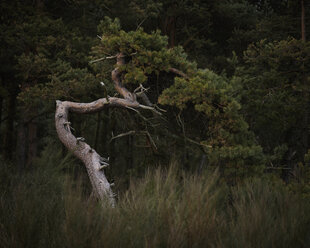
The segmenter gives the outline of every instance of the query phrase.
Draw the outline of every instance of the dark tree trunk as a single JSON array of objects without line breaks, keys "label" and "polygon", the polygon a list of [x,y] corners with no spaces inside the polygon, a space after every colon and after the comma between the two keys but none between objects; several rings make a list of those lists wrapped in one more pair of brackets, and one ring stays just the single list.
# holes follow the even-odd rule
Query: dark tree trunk
[{"label": "dark tree trunk", "polygon": [[110,157],[110,162],[112,165],[115,164],[115,141],[110,142],[113,133],[116,133],[115,127],[116,125],[115,120],[113,116],[112,110],[110,109],[108,109],[109,122],[108,123],[107,128],[107,132],[105,137],[108,137],[107,142],[106,140],[108,151],[108,153]]},{"label": "dark tree trunk", "polygon": [[2,136],[1,132],[2,120],[2,113],[3,103],[3,99],[0,95],[0,148],[1,152],[3,148],[2,145]]},{"label": "dark tree trunk", "polygon": [[4,150],[3,148],[4,154],[4,158],[10,160],[12,159],[13,152],[13,148],[14,130],[14,123],[16,112],[16,94],[12,94],[9,96],[8,103],[8,110],[7,115],[8,113],[8,118],[6,124],[5,136],[4,143]]},{"label": "dark tree trunk", "polygon": [[20,171],[21,171],[25,168],[26,162],[26,149],[27,145],[26,138],[26,127],[23,117],[20,123],[17,128],[17,133],[16,152],[16,163],[19,170]]},{"label": "dark tree trunk", "polygon": [[36,8],[38,12],[42,12],[44,9],[44,1],[42,0],[36,0]]},{"label": "dark tree trunk", "polygon": [[31,121],[32,122],[28,123],[28,143],[27,160],[27,166],[30,166],[33,162],[33,161],[37,154],[37,125],[36,123]]},{"label": "dark tree trunk", "polygon": [[94,144],[93,146],[96,151],[98,147],[98,142],[100,134],[101,120],[101,116],[100,112],[98,112],[97,117],[97,122],[95,134]]},{"label": "dark tree trunk", "polygon": [[[303,155],[307,153],[308,152],[309,140],[308,142],[309,134],[309,113],[310,109],[309,92],[305,91],[303,93],[305,101],[305,107],[303,119],[303,132],[302,136],[303,150]],[[301,0],[301,37],[302,41],[306,42],[306,36],[305,17],[305,11],[304,0]],[[308,81],[306,77],[304,75],[304,84],[308,84]]]},{"label": "dark tree trunk", "polygon": [[169,47],[173,48],[175,45],[175,39],[176,29],[175,31],[176,27],[176,18],[174,17],[170,17],[169,24],[168,34],[169,38]]},{"label": "dark tree trunk", "polygon": [[129,135],[127,138],[127,152],[126,161],[127,163],[126,168],[128,169],[132,169],[133,167],[133,137],[134,137],[133,135]]},{"label": "dark tree trunk", "polygon": [[2,115],[3,101],[3,97],[0,96],[0,124],[1,126]]},{"label": "dark tree trunk", "polygon": [[168,46],[172,48],[173,47],[175,46],[176,42],[176,36],[175,38],[176,32],[176,19],[178,19],[174,16],[167,16],[163,18],[160,21],[162,27],[162,31],[166,36],[167,34],[168,40]]},{"label": "dark tree trunk", "polygon": [[305,11],[304,0],[301,0],[301,37],[302,41],[306,41],[306,36],[305,21]]}]

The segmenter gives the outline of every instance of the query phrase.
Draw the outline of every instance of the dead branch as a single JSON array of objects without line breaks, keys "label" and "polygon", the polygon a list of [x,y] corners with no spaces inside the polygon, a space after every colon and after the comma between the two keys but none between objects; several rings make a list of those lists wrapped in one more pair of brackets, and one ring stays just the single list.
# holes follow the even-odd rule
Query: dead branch
[{"label": "dead branch", "polygon": [[182,77],[186,79],[187,80],[189,80],[189,78],[186,74],[179,70],[175,68],[169,68],[169,71]]}]

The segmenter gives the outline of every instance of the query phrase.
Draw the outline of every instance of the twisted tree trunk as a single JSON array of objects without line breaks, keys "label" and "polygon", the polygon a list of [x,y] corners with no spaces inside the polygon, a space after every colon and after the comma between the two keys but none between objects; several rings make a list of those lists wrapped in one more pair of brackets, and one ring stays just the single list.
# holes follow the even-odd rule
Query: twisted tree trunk
[{"label": "twisted tree trunk", "polygon": [[113,207],[116,203],[111,189],[111,185],[106,178],[103,170],[108,164],[107,159],[103,158],[81,138],[77,138],[72,134],[69,119],[69,112],[73,112],[82,114],[98,112],[105,107],[128,107],[135,108],[139,107],[139,103],[123,99],[111,97],[109,100],[105,99],[100,99],[90,103],[79,103],[64,101],[65,102],[57,101],[55,117],[56,129],[59,138],[66,147],[77,157],[82,160],[86,167],[93,189],[95,196],[99,199],[104,201],[108,199],[108,200]]},{"label": "twisted tree trunk", "polygon": [[[55,120],[57,133],[60,140],[69,150],[85,164],[92,186],[94,195],[103,202],[107,200],[113,206],[115,205],[115,201],[113,193],[111,189],[111,185],[106,178],[103,170],[108,164],[108,160],[102,157],[92,148],[86,143],[82,137],[76,137],[72,134],[69,119],[69,112],[72,112],[81,114],[85,114],[97,112],[107,107],[138,108],[145,108],[150,109],[152,108],[140,104],[136,100],[136,95],[130,92],[122,85],[121,76],[117,67],[112,72],[112,79],[114,82],[115,87],[118,92],[123,98],[110,97],[102,98],[90,103],[80,103],[65,101],[56,101],[56,107]],[[120,53],[116,56],[117,62],[117,66],[123,65],[124,63],[124,55]]]}]

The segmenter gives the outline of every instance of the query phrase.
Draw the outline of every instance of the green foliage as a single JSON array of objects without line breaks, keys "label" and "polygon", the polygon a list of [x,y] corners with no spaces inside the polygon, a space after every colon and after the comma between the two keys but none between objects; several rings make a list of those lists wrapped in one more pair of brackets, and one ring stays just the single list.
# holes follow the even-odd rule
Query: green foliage
[{"label": "green foliage", "polygon": [[260,170],[255,167],[264,164],[264,159],[261,147],[256,144],[252,133],[248,131],[248,125],[239,113],[240,105],[233,95],[234,91],[231,85],[222,77],[209,70],[199,70],[189,81],[176,77],[174,85],[164,91],[160,98],[160,103],[172,105],[177,107],[183,111],[189,111],[191,104],[196,111],[203,113],[203,118],[206,119],[207,126],[204,130],[204,138],[200,141],[203,146],[205,151],[208,155],[210,164],[230,167],[228,175],[239,168],[245,169],[248,165],[249,170],[255,170],[251,173],[256,173]]},{"label": "green foliage", "polygon": [[237,76],[234,80],[236,85],[242,85],[242,97],[243,111],[252,129],[259,138],[260,143],[268,153],[272,154],[274,149],[282,146],[287,146],[289,151],[289,157],[296,153],[294,160],[303,158],[303,154],[307,148],[301,141],[305,136],[309,135],[306,122],[309,109],[309,100],[310,42],[302,42],[291,38],[277,42],[268,42],[264,40],[250,46],[244,54],[245,65],[239,68],[237,72]]},{"label": "green foliage", "polygon": [[[15,49],[17,63],[15,67],[17,79],[19,80],[19,87],[21,91],[19,98],[26,108],[36,108],[40,106],[50,106],[57,99],[62,99],[81,100],[85,99],[85,92],[90,91],[95,91],[96,87],[94,83],[94,78],[85,67],[87,64],[87,55],[84,50],[86,41],[80,36],[77,29],[70,33],[61,20],[53,20],[45,16],[38,18],[29,18],[29,21],[22,23],[15,28],[18,36],[10,36],[6,37],[11,44],[22,49],[23,53],[19,54]],[[83,69],[78,67],[84,67]]]},{"label": "green foliage", "polygon": [[124,82],[127,83],[138,84],[147,83],[147,77],[153,73],[158,74],[161,72],[168,72],[169,68],[174,67],[179,67],[189,73],[191,69],[195,68],[195,64],[191,63],[186,60],[186,55],[181,47],[177,47],[172,49],[167,49],[167,37],[161,35],[159,30],[148,34],[141,28],[135,31],[126,32],[120,29],[120,26],[118,18],[113,21],[107,17],[100,24],[98,29],[102,34],[100,44],[94,47],[93,48],[94,59],[101,57],[106,57],[106,55],[114,55],[118,53],[122,53],[130,58],[127,64],[118,69],[125,73]]}]

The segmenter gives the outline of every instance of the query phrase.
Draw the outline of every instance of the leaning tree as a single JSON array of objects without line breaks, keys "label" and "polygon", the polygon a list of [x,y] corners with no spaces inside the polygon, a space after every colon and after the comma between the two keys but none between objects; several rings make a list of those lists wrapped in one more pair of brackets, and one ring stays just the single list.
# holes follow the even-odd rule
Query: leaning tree
[{"label": "leaning tree", "polygon": [[[104,201],[108,199],[111,205],[116,204],[110,184],[106,178],[103,169],[109,164],[108,159],[102,157],[80,137],[75,137],[71,131],[69,112],[81,114],[93,113],[109,107],[127,108],[137,112],[141,109],[147,109],[157,115],[161,115],[161,110],[157,105],[152,103],[151,99],[161,104],[166,104],[176,107],[180,112],[188,110],[199,113],[204,117],[199,120],[200,137],[186,137],[185,132],[183,137],[200,146],[208,157],[209,162],[215,165],[228,166],[233,166],[240,162],[241,157],[249,165],[257,165],[261,163],[261,148],[254,143],[252,135],[248,132],[246,124],[238,113],[240,107],[238,103],[232,96],[232,89],[223,77],[217,75],[209,70],[198,70],[195,63],[188,62],[186,55],[181,47],[168,48],[167,37],[163,36],[158,32],[147,34],[141,29],[129,32],[122,31],[118,21],[107,18],[98,26],[101,33],[99,44],[93,48],[93,63],[97,72],[104,71],[113,63],[111,77],[117,94],[112,97],[106,95],[102,98],[90,103],[82,103],[67,101],[57,101],[55,118],[57,131],[59,138],[68,149],[85,164],[92,186],[94,196]],[[154,77],[157,82],[165,78],[173,81],[168,85],[161,85],[161,91],[157,97],[148,97],[147,87],[152,85]]]}]

